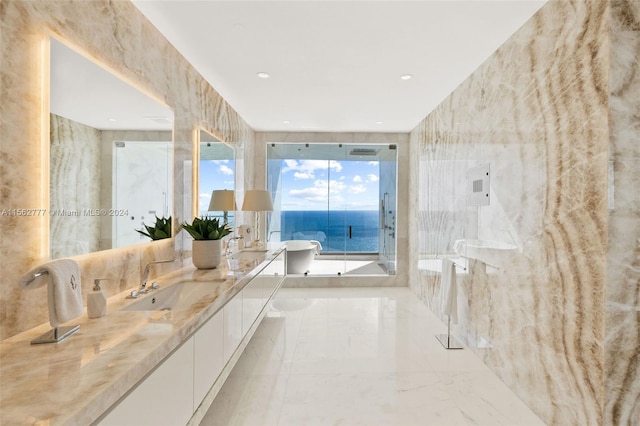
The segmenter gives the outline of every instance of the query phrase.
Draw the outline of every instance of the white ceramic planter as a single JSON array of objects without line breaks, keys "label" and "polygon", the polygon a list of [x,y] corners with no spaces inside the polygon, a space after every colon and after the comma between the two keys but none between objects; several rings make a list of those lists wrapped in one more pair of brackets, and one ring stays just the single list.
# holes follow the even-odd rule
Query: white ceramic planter
[{"label": "white ceramic planter", "polygon": [[222,240],[194,240],[192,248],[192,263],[199,269],[212,269],[217,267],[221,263],[222,255]]}]

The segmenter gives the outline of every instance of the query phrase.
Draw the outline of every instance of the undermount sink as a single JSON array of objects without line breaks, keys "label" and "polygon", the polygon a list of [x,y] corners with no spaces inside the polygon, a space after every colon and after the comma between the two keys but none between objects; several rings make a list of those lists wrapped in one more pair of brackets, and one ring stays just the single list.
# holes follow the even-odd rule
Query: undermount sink
[{"label": "undermount sink", "polygon": [[135,302],[122,309],[122,311],[179,311],[187,309],[207,295],[214,294],[216,286],[220,283],[210,282],[182,282],[163,289],[153,291],[147,294],[142,296],[141,300]]},{"label": "undermount sink", "polygon": [[491,266],[501,266],[507,261],[509,257],[517,252],[518,247],[512,244],[496,241],[492,241],[471,239],[456,240],[453,247],[456,253],[461,256],[466,258],[479,260]]},{"label": "undermount sink", "polygon": [[261,251],[263,250],[243,250],[226,257],[229,259],[240,260],[253,260],[261,258],[264,258],[265,254],[267,250]]},{"label": "undermount sink", "polygon": [[265,256],[266,250],[263,251],[259,250],[242,250],[226,257],[228,268],[233,271],[241,270],[244,267],[252,267],[254,261],[263,259]]}]

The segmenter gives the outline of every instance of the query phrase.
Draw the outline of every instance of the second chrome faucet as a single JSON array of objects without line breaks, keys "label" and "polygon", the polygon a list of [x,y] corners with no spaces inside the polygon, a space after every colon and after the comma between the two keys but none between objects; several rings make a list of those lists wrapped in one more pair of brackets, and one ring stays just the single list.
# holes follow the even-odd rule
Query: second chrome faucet
[{"label": "second chrome faucet", "polygon": [[156,264],[165,263],[170,263],[176,261],[175,257],[174,259],[164,260],[151,262],[146,265],[144,269],[141,281],[140,288],[137,290],[132,290],[128,298],[137,298],[141,294],[145,293],[151,290],[159,288],[159,285],[155,282],[152,283],[150,287],[147,287],[147,282],[151,266]]}]

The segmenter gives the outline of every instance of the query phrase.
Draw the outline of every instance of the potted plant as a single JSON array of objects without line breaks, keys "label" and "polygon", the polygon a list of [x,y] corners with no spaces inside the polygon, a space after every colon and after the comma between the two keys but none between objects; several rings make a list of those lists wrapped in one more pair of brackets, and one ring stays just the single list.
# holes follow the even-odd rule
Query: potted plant
[{"label": "potted plant", "polygon": [[167,218],[159,218],[156,216],[155,226],[144,225],[146,230],[135,230],[142,235],[150,238],[155,241],[163,239],[170,238],[172,234],[172,224],[171,215]]},{"label": "potted plant", "polygon": [[210,269],[215,268],[220,264],[222,256],[222,238],[231,233],[232,229],[226,224],[221,224],[218,218],[201,217],[193,219],[192,223],[185,222],[180,226],[187,231],[194,239],[193,243],[192,262],[199,269]]}]

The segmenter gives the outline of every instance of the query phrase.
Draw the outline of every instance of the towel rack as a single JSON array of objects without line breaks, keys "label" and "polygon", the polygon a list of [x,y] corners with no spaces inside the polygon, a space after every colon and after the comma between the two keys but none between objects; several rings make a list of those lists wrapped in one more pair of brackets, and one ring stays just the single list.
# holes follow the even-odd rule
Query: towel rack
[{"label": "towel rack", "polygon": [[436,339],[442,344],[445,349],[463,349],[462,345],[451,333],[451,316],[447,315],[448,320],[447,321],[447,334],[440,334],[436,335]]},{"label": "towel rack", "polygon": [[[61,326],[53,327],[52,329],[31,341],[31,345],[51,343],[58,343],[65,339],[79,330],[79,324],[74,326]],[[49,275],[49,270],[42,270],[31,275],[25,285],[28,286],[35,280],[40,277]]]},{"label": "towel rack", "polygon": [[[440,334],[436,335],[436,339],[442,344],[444,348],[448,350],[455,349],[463,349],[463,345],[451,334],[451,316],[447,315],[447,334]],[[464,270],[462,271],[467,271],[467,268],[452,261],[453,265],[458,268]],[[444,259],[440,255],[435,257],[439,259]]]},{"label": "towel rack", "polygon": [[31,284],[36,278],[49,274],[49,272],[45,270],[45,271],[38,272],[33,274],[32,275],[29,280],[26,284],[27,285]]},{"label": "towel rack", "polygon": [[[453,265],[458,268],[464,271],[467,271],[467,268],[461,265],[456,263],[457,262],[452,261]],[[442,259],[444,258],[440,256],[436,256],[437,259]],[[451,260],[450,258],[449,260]]]}]

